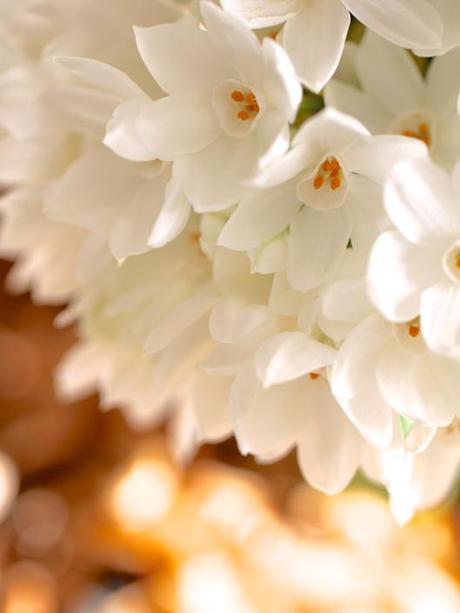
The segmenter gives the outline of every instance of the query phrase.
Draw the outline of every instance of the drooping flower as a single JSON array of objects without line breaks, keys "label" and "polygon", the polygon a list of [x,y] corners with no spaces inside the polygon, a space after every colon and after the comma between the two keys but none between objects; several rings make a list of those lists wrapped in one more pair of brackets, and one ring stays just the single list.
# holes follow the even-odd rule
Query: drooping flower
[{"label": "drooping flower", "polygon": [[452,177],[432,162],[425,159],[404,160],[396,166],[385,189],[385,208],[396,229],[382,234],[375,243],[370,258],[368,274],[368,289],[373,302],[386,318],[394,322],[408,322],[420,316],[420,324],[424,339],[432,350],[457,356],[460,339],[460,195],[459,166],[455,167]]}]

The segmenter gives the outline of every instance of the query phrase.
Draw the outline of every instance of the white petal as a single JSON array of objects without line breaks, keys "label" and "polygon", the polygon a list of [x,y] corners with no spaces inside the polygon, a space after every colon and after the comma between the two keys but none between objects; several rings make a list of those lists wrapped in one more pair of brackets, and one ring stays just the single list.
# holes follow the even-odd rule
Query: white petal
[{"label": "white petal", "polygon": [[140,181],[137,190],[133,191],[133,196],[129,201],[125,202],[109,232],[109,247],[113,256],[120,261],[129,256],[143,253],[151,249],[148,240],[151,227],[163,204],[165,195],[165,179],[161,175],[146,181]]},{"label": "white petal", "polygon": [[437,253],[431,250],[411,244],[396,232],[385,232],[377,240],[372,250],[369,261],[367,280],[367,286],[370,297],[378,309],[390,320],[403,322],[411,320],[420,313],[420,301],[422,292],[439,278],[441,273],[441,261]]},{"label": "white petal", "polygon": [[382,348],[388,339],[388,324],[379,317],[374,315],[367,318],[350,333],[338,352],[331,371],[331,388],[334,395],[346,414],[366,439],[379,448],[384,449],[390,444],[392,438],[393,424],[391,409],[384,400],[380,393],[375,374],[376,362]]},{"label": "white petal", "polygon": [[49,217],[55,220],[76,225],[93,230],[107,225],[117,214],[120,208],[132,199],[140,183],[135,171],[135,165],[116,156],[109,150],[102,145],[89,150],[82,155],[55,181],[51,183],[45,194],[45,209]]},{"label": "white petal", "polygon": [[307,144],[302,143],[292,148],[280,158],[257,173],[255,177],[251,180],[251,184],[260,188],[267,188],[275,186],[288,181],[310,166],[317,162],[317,153],[309,148]]},{"label": "white petal", "polygon": [[383,206],[383,190],[381,186],[371,180],[359,175],[352,175],[349,182],[349,187],[347,199],[347,205],[350,211],[352,222],[352,230],[351,239],[354,253],[358,256],[359,253],[362,262],[368,255],[374,242],[382,231],[392,227],[387,215]]},{"label": "white petal", "polygon": [[322,111],[303,123],[293,140],[293,146],[305,143],[311,150],[315,151],[315,158],[317,162],[324,156],[341,149],[357,138],[369,134],[368,130],[355,119],[336,110],[331,108],[327,108]]},{"label": "white petal", "polygon": [[395,341],[388,345],[377,363],[376,374],[380,389],[385,399],[395,410],[411,419],[417,419],[432,426],[447,426],[455,415],[456,399],[443,386],[432,367],[430,357],[426,354],[412,354],[400,347]]},{"label": "white petal", "polygon": [[249,85],[256,86],[260,81],[262,70],[262,58],[261,47],[257,38],[240,19],[226,12],[211,2],[201,2],[200,6],[203,19],[215,53],[222,53],[227,63],[231,65],[240,79]]},{"label": "white petal", "polygon": [[419,108],[423,85],[423,79],[421,74],[412,58],[406,50],[397,47],[370,32],[366,32],[356,54],[356,68],[361,86],[389,115],[396,115]]},{"label": "white petal", "polygon": [[233,429],[229,418],[228,405],[231,379],[215,376],[210,376],[202,371],[198,371],[193,382],[193,387],[192,410],[197,426],[199,439],[202,441],[208,441],[217,442],[226,438],[231,434]]},{"label": "white petal", "polygon": [[350,21],[349,13],[338,0],[312,0],[297,14],[288,21],[285,26],[283,39],[284,45],[295,67],[298,76],[305,85],[315,92],[319,92],[330,78],[337,67],[343,50]]},{"label": "white petal", "polygon": [[343,206],[332,210],[318,211],[306,206],[295,217],[291,225],[288,247],[288,253],[287,272],[289,281],[294,288],[300,291],[306,291],[320,285],[327,275],[332,272],[346,249],[351,233],[351,224],[347,208]]},{"label": "white petal", "polygon": [[120,102],[134,99],[135,98],[146,98],[146,95],[140,87],[125,73],[113,66],[90,58],[74,57],[54,57],[53,61],[66,70],[70,72],[80,80],[96,88],[119,97]]},{"label": "white petal", "polygon": [[386,135],[366,136],[353,142],[346,149],[341,151],[341,157],[348,171],[367,177],[378,183],[384,182],[395,165],[402,160],[427,156],[427,148],[420,140],[401,136],[384,134]]},{"label": "white petal", "polygon": [[451,115],[453,107],[458,97],[459,89],[456,79],[452,79],[452,74],[455,74],[460,61],[460,48],[456,48],[442,56],[435,58],[430,62],[426,76],[425,103],[437,116]]},{"label": "white petal", "polygon": [[329,365],[333,362],[336,351],[331,347],[320,343],[300,332],[293,331],[278,334],[272,337],[262,344],[256,354],[256,368],[258,376],[264,387],[286,382]]},{"label": "white petal", "polygon": [[442,44],[440,48],[438,47],[430,49],[417,49],[413,51],[420,55],[427,56],[440,55],[453,48],[458,46],[460,42],[460,5],[454,0],[431,0],[431,3],[438,12],[440,16],[443,25],[442,40]]},{"label": "white petal", "polygon": [[257,249],[249,251],[248,255],[251,261],[251,273],[270,274],[284,271],[287,254],[287,237],[286,233],[282,233]]},{"label": "white petal", "polygon": [[245,304],[243,301],[236,299],[226,299],[219,302],[212,310],[209,323],[209,327],[211,335],[214,339],[222,343],[237,343],[242,341],[247,337],[258,331],[269,323],[270,319],[267,308],[262,305]]},{"label": "white petal", "polygon": [[307,408],[300,431],[297,456],[302,473],[307,481],[314,487],[330,495],[338,493],[348,484],[358,467],[364,450],[364,444],[363,440],[355,428],[344,414],[332,395],[327,382],[321,378],[310,385],[310,391],[306,402]]},{"label": "white petal", "polygon": [[365,319],[370,313],[372,308],[367,298],[363,281],[361,278],[357,280],[345,280],[334,283],[323,292],[321,298],[321,308],[325,317],[332,320],[357,324]]},{"label": "white petal", "polygon": [[290,139],[290,133],[285,114],[275,109],[268,109],[263,115],[258,123],[253,135],[256,139],[257,145],[257,159],[256,161],[257,167],[253,169],[253,173],[257,172],[271,164],[285,154],[289,147]]},{"label": "white petal", "polygon": [[247,250],[256,248],[282,231],[287,227],[291,219],[300,206],[295,194],[293,185],[283,186],[267,190],[254,190],[244,197],[225,225],[218,239],[218,244],[234,250]]},{"label": "white petal", "polygon": [[155,354],[160,352],[171,344],[176,338],[180,337],[181,333],[189,328],[209,312],[215,303],[217,298],[210,287],[205,287],[202,291],[181,302],[169,311],[165,317],[155,326],[151,330],[145,344],[145,351],[149,354]]},{"label": "white petal", "polygon": [[403,47],[420,49],[429,48],[435,48],[441,46],[442,24],[439,15],[426,0],[419,0],[415,3],[411,0],[385,0],[384,6],[380,0],[341,0],[351,13],[367,26],[392,42]]},{"label": "white petal", "polygon": [[226,10],[245,20],[251,28],[264,28],[279,24],[295,14],[295,12],[301,8],[303,0],[221,0],[221,6]]},{"label": "white petal", "polygon": [[237,203],[244,191],[243,181],[247,180],[254,169],[254,165],[257,158],[257,141],[249,137],[245,139],[236,139],[223,135],[210,145],[194,155],[186,156],[176,160],[176,167],[178,174],[182,179],[185,192],[196,212],[202,213],[223,210]]},{"label": "white petal", "polygon": [[219,54],[212,46],[207,33],[201,30],[193,23],[186,20],[173,24],[164,24],[147,28],[134,28],[139,53],[149,71],[165,92],[179,95],[211,92],[212,86],[221,80],[226,68],[223,58]]},{"label": "white petal", "polygon": [[296,77],[293,66],[285,50],[272,39],[266,36],[263,41],[264,71],[264,87],[271,104],[280,110],[289,122],[294,122],[302,96],[302,88]]},{"label": "white petal", "polygon": [[246,410],[240,415],[235,425],[235,433],[239,444],[244,451],[263,456],[283,454],[289,450],[295,443],[298,435],[301,415],[306,410],[306,403],[305,384],[294,382],[271,387],[269,390],[264,390],[260,387],[256,387]]},{"label": "white petal", "polygon": [[324,97],[327,107],[332,107],[345,114],[351,115],[361,122],[371,133],[381,133],[386,130],[390,122],[390,118],[386,114],[376,103],[373,99],[364,92],[349,84],[338,80],[334,78],[326,86],[324,92]]},{"label": "white petal", "polygon": [[449,241],[449,236],[457,236],[460,232],[460,212],[450,179],[446,172],[441,169],[428,159],[415,159],[400,162],[393,171],[385,188],[385,206],[391,219],[405,237],[412,242],[425,242],[432,245],[438,243],[443,246]]},{"label": "white petal", "polygon": [[149,105],[150,101],[138,100],[133,100],[122,104],[114,111],[112,119],[108,123],[104,140],[104,144],[114,151],[119,156],[132,161],[149,161],[155,159],[156,155],[148,145],[144,141],[137,130],[137,119]]},{"label": "white petal", "polygon": [[453,350],[458,348],[460,344],[460,286],[447,279],[443,279],[428,289],[422,294],[420,310],[421,318],[421,324],[423,335],[428,345],[435,351],[448,354]]},{"label": "white petal", "polygon": [[180,184],[177,180],[171,179],[165,190],[165,200],[156,218],[148,238],[148,244],[156,248],[161,247],[175,238],[180,234],[186,225],[190,215],[190,206],[183,192]]},{"label": "white petal", "polygon": [[167,160],[172,159],[176,156],[200,151],[212,143],[219,137],[221,130],[216,118],[210,106],[202,102],[187,100],[177,97],[169,96],[149,104],[136,121],[136,129],[138,134],[142,134],[142,139],[144,143],[156,157]]}]

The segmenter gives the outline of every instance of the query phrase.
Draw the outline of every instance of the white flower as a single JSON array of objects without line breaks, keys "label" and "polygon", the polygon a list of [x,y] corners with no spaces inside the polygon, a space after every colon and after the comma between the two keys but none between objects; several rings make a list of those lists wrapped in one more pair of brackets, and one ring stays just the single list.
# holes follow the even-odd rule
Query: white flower
[{"label": "white flower", "polygon": [[366,32],[361,42],[353,52],[353,70],[361,88],[346,80],[332,79],[325,89],[325,98],[327,105],[354,116],[372,132],[380,134],[385,133],[401,134],[418,138],[426,144],[435,160],[450,169],[458,159],[460,148],[460,120],[456,108],[460,80],[456,75],[460,54],[460,48],[430,61],[425,78],[407,51],[396,47],[370,32]]},{"label": "white flower", "polygon": [[389,450],[379,453],[369,448],[362,467],[373,479],[381,481],[388,488],[392,513],[397,522],[401,525],[409,521],[417,510],[429,508],[441,503],[453,485],[458,472],[460,461],[460,444],[458,420],[449,426],[438,430],[414,425],[404,440],[398,435]]},{"label": "white flower", "polygon": [[182,399],[199,365],[213,345],[208,329],[209,312],[218,297],[211,283],[210,264],[199,248],[196,226],[191,223],[181,237],[167,246],[142,255],[129,258],[120,266],[110,261],[70,308],[70,315],[79,316],[82,344],[72,351],[59,372],[58,385],[62,393],[72,398],[93,387],[102,393],[104,406],[109,407],[121,404],[130,422],[137,425],[157,423],[172,401]]},{"label": "white flower", "polygon": [[348,334],[339,350],[332,369],[331,384],[334,395],[346,413],[363,435],[373,444],[383,449],[389,445],[392,439],[394,411],[405,417],[430,426],[447,426],[458,413],[458,383],[460,376],[460,364],[456,361],[429,351],[423,340],[418,320],[392,325],[376,314],[371,314]]},{"label": "white flower", "polygon": [[291,149],[286,155],[259,174],[255,181],[258,186],[272,188],[255,190],[242,199],[238,207],[231,215],[219,238],[219,244],[238,250],[254,250],[287,230],[285,255],[287,275],[293,289],[307,291],[322,284],[336,267],[351,240],[354,248],[365,254],[376,237],[387,223],[381,202],[380,185],[397,159],[425,154],[426,148],[418,141],[397,136],[371,136],[359,122],[332,109],[327,109],[304,123],[294,138]]},{"label": "white flower", "polygon": [[294,120],[302,92],[285,52],[270,38],[260,45],[256,37],[242,23],[211,4],[205,2],[201,5],[206,32],[190,20],[147,28],[136,28],[136,39],[141,56],[152,75],[168,96],[138,107],[128,103],[116,111],[114,120],[109,124],[105,142],[122,156],[133,159],[132,149],[136,148],[136,159],[159,159],[175,161],[175,172],[196,211],[219,210],[236,203],[243,191],[242,183],[249,178],[262,163],[285,152],[289,139],[288,122]]},{"label": "white flower", "polygon": [[[441,2],[434,0],[352,0],[220,0],[224,8],[244,19],[252,28],[263,28],[285,23],[281,36],[282,42],[294,64],[298,76],[312,91],[319,91],[334,73],[342,53],[350,21],[349,11],[367,26],[397,45],[418,50],[429,55],[435,55],[460,42],[460,17],[453,20],[448,10],[458,12],[456,0]],[[443,35],[443,26],[447,30]]]},{"label": "white flower", "polygon": [[262,461],[273,461],[296,447],[301,470],[311,485],[329,493],[340,491],[349,482],[361,460],[364,447],[364,441],[331,394],[325,370],[335,359],[335,348],[313,336],[316,295],[284,296],[284,301],[279,300],[280,289],[273,285],[271,276],[249,274],[249,261],[243,255],[220,249],[216,260],[214,276],[221,292],[230,294],[218,301],[211,311],[209,327],[215,346],[203,363],[199,383],[205,401],[195,403],[194,410],[200,440],[217,440],[234,432],[242,452],[253,454]]},{"label": "white flower", "polygon": [[16,260],[7,278],[7,288],[15,293],[30,290],[35,302],[48,304],[63,304],[81,285],[82,279],[79,273],[80,261],[87,239],[87,234],[78,228],[50,221],[43,213],[43,195],[41,189],[24,187],[13,191],[0,199],[0,208],[2,215],[2,221],[0,233],[0,253],[3,258]]},{"label": "white flower", "polygon": [[416,159],[402,162],[396,166],[385,189],[385,207],[397,230],[384,232],[376,242],[370,257],[368,276],[369,293],[376,306],[387,319],[396,322],[406,322],[420,316],[421,329],[428,346],[434,350],[449,354],[458,354],[460,340],[460,166],[456,166],[451,179],[444,171],[428,160]]}]

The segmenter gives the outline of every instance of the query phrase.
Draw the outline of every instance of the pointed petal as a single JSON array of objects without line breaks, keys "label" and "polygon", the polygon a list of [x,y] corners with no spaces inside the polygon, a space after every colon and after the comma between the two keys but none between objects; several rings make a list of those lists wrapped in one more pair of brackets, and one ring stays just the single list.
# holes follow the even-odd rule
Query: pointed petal
[{"label": "pointed petal", "polygon": [[297,75],[306,86],[315,92],[319,92],[334,73],[337,67],[343,50],[351,16],[339,0],[311,0],[300,12],[287,21],[284,30],[283,42],[296,70]]},{"label": "pointed petal", "polygon": [[290,123],[294,122],[302,96],[302,88],[296,77],[294,68],[286,51],[271,38],[267,37],[263,41],[264,71],[264,82],[265,90],[269,93],[270,101],[286,118]]},{"label": "pointed petal", "polygon": [[331,371],[331,389],[336,399],[347,415],[365,438],[381,449],[388,447],[392,438],[393,426],[392,411],[381,395],[375,375],[376,362],[382,348],[388,339],[388,324],[379,317],[373,314],[356,327],[348,336],[338,352]]},{"label": "pointed petal", "polygon": [[270,338],[261,345],[256,354],[256,368],[259,379],[265,388],[273,385],[290,381],[329,365],[333,362],[336,352],[332,347],[318,342],[301,332],[293,331],[278,334]]},{"label": "pointed petal", "polygon": [[120,102],[134,99],[135,98],[146,98],[146,95],[140,87],[126,74],[114,66],[90,58],[74,57],[54,57],[52,61],[71,73],[80,80],[92,86],[119,97]]},{"label": "pointed petal", "polygon": [[244,197],[225,225],[218,239],[218,244],[230,249],[241,250],[247,250],[256,248],[285,229],[300,206],[295,194],[293,185],[288,186],[284,185],[270,190],[254,190]]},{"label": "pointed petal", "polygon": [[306,291],[320,285],[323,281],[334,269],[344,252],[351,234],[351,223],[347,208],[344,206],[331,210],[318,211],[306,206],[295,216],[291,225],[288,243],[288,252],[287,273],[289,281],[294,288],[300,291]]},{"label": "pointed petal", "polygon": [[201,2],[200,6],[203,19],[215,53],[221,53],[227,63],[232,66],[240,80],[253,86],[257,86],[261,79],[263,65],[261,47],[255,34],[239,19],[210,2]]},{"label": "pointed petal", "polygon": [[185,227],[190,216],[190,205],[187,200],[178,181],[171,179],[164,192],[165,200],[156,218],[153,226],[148,237],[148,244],[153,247],[158,248],[163,246],[178,236]]},{"label": "pointed petal", "polygon": [[358,468],[364,449],[364,441],[337,403],[330,391],[327,381],[322,378],[311,383],[307,399],[305,417],[301,426],[297,454],[299,465],[305,479],[314,487],[330,495],[338,493],[345,488]]},{"label": "pointed petal", "polygon": [[429,288],[422,294],[420,310],[422,331],[427,344],[435,351],[448,354],[459,347],[460,343],[460,286],[444,279]]},{"label": "pointed petal", "polygon": [[276,0],[221,0],[222,7],[226,10],[246,21],[250,28],[264,28],[279,24],[288,19],[302,8],[302,4],[303,0]]},{"label": "pointed petal", "polygon": [[429,158],[423,159],[419,158],[400,162],[394,169],[385,187],[385,206],[391,220],[408,240],[415,243],[427,241],[427,245],[439,244],[444,247],[450,241],[449,236],[456,237],[460,232],[460,210],[452,186],[450,178],[445,171],[438,167]]},{"label": "pointed petal", "polygon": [[342,0],[344,4],[352,14],[368,27],[397,45],[408,48],[429,49],[441,46],[442,23],[438,13],[426,0],[419,0],[415,3],[411,0],[385,0],[384,6],[380,0]]},{"label": "pointed petal", "polygon": [[230,299],[222,300],[212,309],[209,324],[210,334],[216,340],[221,343],[238,343],[266,326],[270,321],[270,317],[267,309],[263,305],[245,304],[242,300]]},{"label": "pointed petal", "polygon": [[121,157],[129,160],[142,162],[155,159],[156,155],[137,131],[137,119],[149,105],[150,101],[140,100],[133,100],[122,104],[114,110],[112,119],[108,122],[104,140],[104,144]]},{"label": "pointed petal", "polygon": [[431,250],[411,244],[396,232],[384,232],[377,240],[372,250],[369,261],[367,280],[368,291],[371,299],[379,310],[390,320],[403,322],[409,321],[418,315],[420,311],[420,302],[423,291],[439,278],[441,271],[441,265],[439,256]]},{"label": "pointed petal", "polygon": [[396,47],[368,30],[358,48],[356,56],[356,69],[361,86],[389,115],[396,115],[419,108],[423,87],[423,78],[414,61],[406,50]]},{"label": "pointed petal", "polygon": [[225,72],[225,64],[222,57],[213,47],[207,33],[197,27],[192,21],[183,20],[174,24],[164,24],[147,28],[134,27],[138,50],[145,64],[155,80],[166,93],[180,95],[210,92],[214,84],[219,82]]},{"label": "pointed petal", "polygon": [[143,141],[157,158],[167,160],[172,159],[176,156],[201,151],[217,139],[221,131],[216,118],[210,106],[197,101],[193,102],[178,97],[168,96],[150,104],[136,120],[136,129],[138,134],[142,134]]},{"label": "pointed petal", "polygon": [[353,142],[341,152],[341,158],[349,171],[371,179],[378,183],[384,183],[393,168],[399,161],[404,160],[427,157],[427,147],[418,139],[395,135],[383,134],[385,135],[367,136]]}]

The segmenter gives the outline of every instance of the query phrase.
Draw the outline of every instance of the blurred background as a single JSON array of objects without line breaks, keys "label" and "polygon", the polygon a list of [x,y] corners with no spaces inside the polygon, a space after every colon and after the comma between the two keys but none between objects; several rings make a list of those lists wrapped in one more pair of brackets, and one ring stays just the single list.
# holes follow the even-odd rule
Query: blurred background
[{"label": "blurred background", "polygon": [[187,468],[175,465],[168,451],[166,436],[162,429],[141,434],[130,432],[118,410],[101,413],[96,396],[68,406],[60,403],[53,394],[52,369],[75,340],[72,329],[54,329],[53,321],[59,309],[33,306],[28,296],[10,297],[2,290],[9,265],[0,261],[0,593],[2,613],[305,613],[309,612],[358,613],[458,613],[460,609],[460,507],[454,496],[441,508],[419,515],[403,529],[397,527],[389,513],[384,494],[358,478],[344,494],[330,498],[310,489],[301,478],[293,456],[270,466],[260,466],[239,454],[233,441],[203,448]]}]

